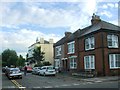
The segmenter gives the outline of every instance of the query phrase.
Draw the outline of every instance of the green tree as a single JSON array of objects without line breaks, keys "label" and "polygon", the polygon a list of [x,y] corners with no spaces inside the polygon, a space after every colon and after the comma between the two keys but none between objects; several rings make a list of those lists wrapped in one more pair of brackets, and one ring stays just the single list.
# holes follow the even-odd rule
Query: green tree
[{"label": "green tree", "polygon": [[34,63],[34,61],[38,63],[38,66],[40,64],[41,66],[41,62],[44,61],[44,55],[45,53],[41,51],[41,47],[39,46],[40,47],[36,47],[33,51],[33,59],[34,57],[33,61]]},{"label": "green tree", "polygon": [[22,56],[21,54],[18,58],[17,62],[16,60],[16,65],[19,66],[24,66],[25,62],[25,60]]},{"label": "green tree", "polygon": [[44,66],[48,66],[52,64],[48,61],[44,61],[43,64]]},{"label": "green tree", "polygon": [[26,55],[26,62],[28,62],[28,52]]},{"label": "green tree", "polygon": [[7,49],[3,51],[2,56],[2,66],[8,65],[7,66],[13,65],[16,66],[16,62],[18,58],[16,51],[8,49]]}]

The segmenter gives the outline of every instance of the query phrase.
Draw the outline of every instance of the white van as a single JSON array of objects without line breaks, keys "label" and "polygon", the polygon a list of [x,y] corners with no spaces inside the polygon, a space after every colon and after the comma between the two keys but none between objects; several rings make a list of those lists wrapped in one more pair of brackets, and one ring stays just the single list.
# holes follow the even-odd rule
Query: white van
[{"label": "white van", "polygon": [[43,76],[50,75],[54,75],[55,77],[56,73],[55,68],[52,66],[45,66],[41,67],[41,69],[39,71],[39,75],[45,75]]}]

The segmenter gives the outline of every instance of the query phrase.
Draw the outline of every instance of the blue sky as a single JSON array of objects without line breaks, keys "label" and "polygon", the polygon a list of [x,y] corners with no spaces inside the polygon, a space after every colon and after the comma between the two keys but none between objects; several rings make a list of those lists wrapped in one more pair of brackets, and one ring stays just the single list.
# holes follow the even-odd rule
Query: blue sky
[{"label": "blue sky", "polygon": [[80,28],[81,29],[86,27],[90,25],[91,23],[91,16],[95,13],[100,16],[101,19],[108,22],[118,25],[118,1],[120,0],[106,0],[104,3],[104,0],[56,0],[51,0],[51,2],[47,0],[39,0],[35,2],[36,1],[24,0],[22,1],[16,0],[20,2],[15,2],[15,0],[2,0],[0,4],[0,30],[0,41],[3,41],[1,42],[0,43],[1,47],[0,52],[8,48],[11,49],[16,50],[17,53],[22,55],[25,57],[26,54],[29,46],[34,43],[37,37],[40,39],[40,37],[44,37],[45,40],[50,40],[48,39],[53,38],[55,43],[56,42],[64,36],[64,32],[67,31],[73,32]]}]

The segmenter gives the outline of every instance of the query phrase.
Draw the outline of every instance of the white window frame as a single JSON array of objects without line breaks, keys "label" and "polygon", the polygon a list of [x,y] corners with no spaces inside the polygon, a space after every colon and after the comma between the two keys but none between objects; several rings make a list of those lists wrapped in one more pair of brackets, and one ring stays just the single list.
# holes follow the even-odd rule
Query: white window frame
[{"label": "white window frame", "polygon": [[60,66],[60,59],[55,59],[55,68],[59,68]]},{"label": "white window frame", "polygon": [[77,69],[77,58],[69,58],[70,62],[70,69]]},{"label": "white window frame", "polygon": [[[108,47],[111,48],[118,48],[118,43],[119,45],[118,40],[118,36],[113,34],[108,34],[107,37]],[[111,42],[111,46],[110,44]]]},{"label": "white window frame", "polygon": [[60,56],[61,54],[61,46],[57,46],[56,49],[56,56]]},{"label": "white window frame", "polygon": [[[84,56],[84,68],[87,69],[95,69],[95,56],[93,55],[89,55],[91,56]],[[87,65],[88,65],[88,66],[87,67]]]},{"label": "white window frame", "polygon": [[92,35],[92,37],[86,38],[85,41],[85,50],[91,50],[95,48],[95,39]]},{"label": "white window frame", "polygon": [[68,54],[72,54],[75,53],[75,41],[73,41],[68,43],[67,42],[68,48]]},{"label": "white window frame", "polygon": [[[120,68],[120,67],[116,65],[120,64],[120,54],[109,54],[109,61],[110,69],[115,69]],[[118,64],[115,63],[118,62]]]}]

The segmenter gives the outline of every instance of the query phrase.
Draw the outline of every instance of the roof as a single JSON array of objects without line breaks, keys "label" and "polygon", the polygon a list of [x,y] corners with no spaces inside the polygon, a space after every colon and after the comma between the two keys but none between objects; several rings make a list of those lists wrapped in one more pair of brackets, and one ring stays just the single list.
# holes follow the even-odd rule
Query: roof
[{"label": "roof", "polygon": [[54,46],[58,46],[62,44],[64,44],[64,43],[66,39],[65,35],[64,37],[54,44]]},{"label": "roof", "polygon": [[116,31],[120,31],[120,27],[112,24],[105,21],[102,21],[102,19],[99,23],[92,25],[89,26],[81,30],[81,34],[77,37],[80,37],[88,34],[99,30],[101,29],[112,30]]},{"label": "roof", "polygon": [[79,36],[81,32],[80,31],[82,30],[79,29],[76,31],[68,37],[68,42],[73,41],[76,37],[77,39],[78,34]]},{"label": "roof", "polygon": [[30,46],[28,47],[34,46],[36,44],[50,44],[49,41],[44,40],[44,43],[40,43],[40,41],[38,42],[36,42]]},{"label": "roof", "polygon": [[[72,41],[76,38],[78,38],[85,35],[95,32],[101,29],[104,29],[109,31],[110,30],[116,31],[120,31],[120,27],[116,25],[114,25],[108,22],[102,20],[101,19],[98,23],[94,24],[82,29],[79,29],[73,33],[71,35],[67,37],[68,38],[68,42]],[[54,44],[54,46],[58,46],[63,44],[65,41],[66,39],[65,35],[64,37]]]}]

